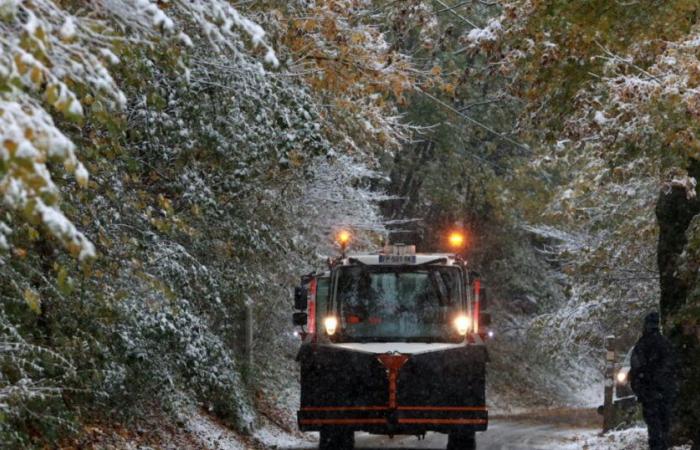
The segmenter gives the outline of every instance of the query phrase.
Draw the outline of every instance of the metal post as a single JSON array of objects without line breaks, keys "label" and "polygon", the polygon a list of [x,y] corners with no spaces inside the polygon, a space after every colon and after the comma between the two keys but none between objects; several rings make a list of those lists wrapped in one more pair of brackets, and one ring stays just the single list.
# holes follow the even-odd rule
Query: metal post
[{"label": "metal post", "polygon": [[252,367],[253,361],[253,310],[252,305],[248,304],[245,307],[245,348],[244,346],[245,363],[249,366],[247,367]]},{"label": "metal post", "polygon": [[606,358],[605,370],[604,389],[603,422],[603,432],[606,432],[610,430],[614,427],[615,416],[613,400],[613,396],[615,379],[615,361],[616,357],[615,352],[615,336],[608,336],[605,338]]}]

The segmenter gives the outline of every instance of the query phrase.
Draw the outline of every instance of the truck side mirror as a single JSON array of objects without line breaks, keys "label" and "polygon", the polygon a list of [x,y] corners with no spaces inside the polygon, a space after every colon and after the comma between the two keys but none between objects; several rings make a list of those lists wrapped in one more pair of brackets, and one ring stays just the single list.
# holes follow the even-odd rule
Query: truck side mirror
[{"label": "truck side mirror", "polygon": [[308,305],[307,306],[308,300],[308,292],[306,288],[302,286],[297,286],[299,287],[295,287],[294,296],[294,308],[298,310],[306,310]]},{"label": "truck side mirror", "polygon": [[307,324],[308,318],[307,313],[303,312],[296,312],[294,313],[293,314],[293,325],[298,326],[304,326]]},{"label": "truck side mirror", "polygon": [[485,310],[489,308],[489,303],[487,294],[488,290],[485,288],[481,288],[480,293],[480,307]]},{"label": "truck side mirror", "polygon": [[491,325],[491,314],[489,313],[480,313],[479,322],[480,326],[482,326],[487,327]]}]

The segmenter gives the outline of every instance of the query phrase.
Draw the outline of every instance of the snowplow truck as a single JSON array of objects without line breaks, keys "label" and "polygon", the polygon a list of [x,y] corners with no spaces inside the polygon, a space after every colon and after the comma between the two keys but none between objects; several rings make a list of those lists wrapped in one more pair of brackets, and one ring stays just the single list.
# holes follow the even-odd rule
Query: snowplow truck
[{"label": "snowplow truck", "polygon": [[452,253],[416,254],[413,246],[393,245],[373,254],[350,254],[329,261],[329,271],[306,275],[295,291],[294,324],[302,328],[302,343],[296,359],[300,365],[301,396],[298,423],[300,431],[320,431],[319,449],[353,449],[355,430],[386,435],[423,435],[430,431],[448,434],[448,449],[476,449],[475,432],[487,430],[488,413],[485,401],[485,379],[488,356],[485,344],[489,317],[484,311],[485,299],[476,274],[468,270],[467,262]]}]

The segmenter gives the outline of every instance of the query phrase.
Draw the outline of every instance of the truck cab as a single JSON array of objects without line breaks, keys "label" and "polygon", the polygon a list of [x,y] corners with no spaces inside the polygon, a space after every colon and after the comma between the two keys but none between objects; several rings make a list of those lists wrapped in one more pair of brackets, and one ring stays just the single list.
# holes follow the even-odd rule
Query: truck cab
[{"label": "truck cab", "polygon": [[476,449],[475,432],[487,430],[488,416],[485,399],[485,379],[488,356],[485,344],[487,314],[483,313],[484,306],[478,278],[468,268],[467,262],[454,254],[444,253],[417,254],[413,246],[387,246],[377,253],[348,254],[330,261],[328,271],[305,276],[295,294],[295,325],[306,325],[297,359],[300,365],[301,395],[298,424],[301,431],[320,431],[320,449],[353,449],[355,431],[389,435],[407,434],[422,435],[429,431],[448,433],[448,449]]}]

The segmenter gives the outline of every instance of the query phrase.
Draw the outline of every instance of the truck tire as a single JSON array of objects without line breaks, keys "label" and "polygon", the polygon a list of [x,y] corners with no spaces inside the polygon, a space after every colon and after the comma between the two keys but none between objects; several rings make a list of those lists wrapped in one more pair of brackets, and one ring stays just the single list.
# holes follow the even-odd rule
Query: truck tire
[{"label": "truck tire", "polygon": [[476,441],[474,432],[465,432],[459,433],[455,432],[453,433],[449,433],[448,438],[447,450],[476,450]]},{"label": "truck tire", "polygon": [[352,431],[340,430],[332,428],[328,428],[320,430],[319,450],[352,450],[354,447],[354,432]]}]

